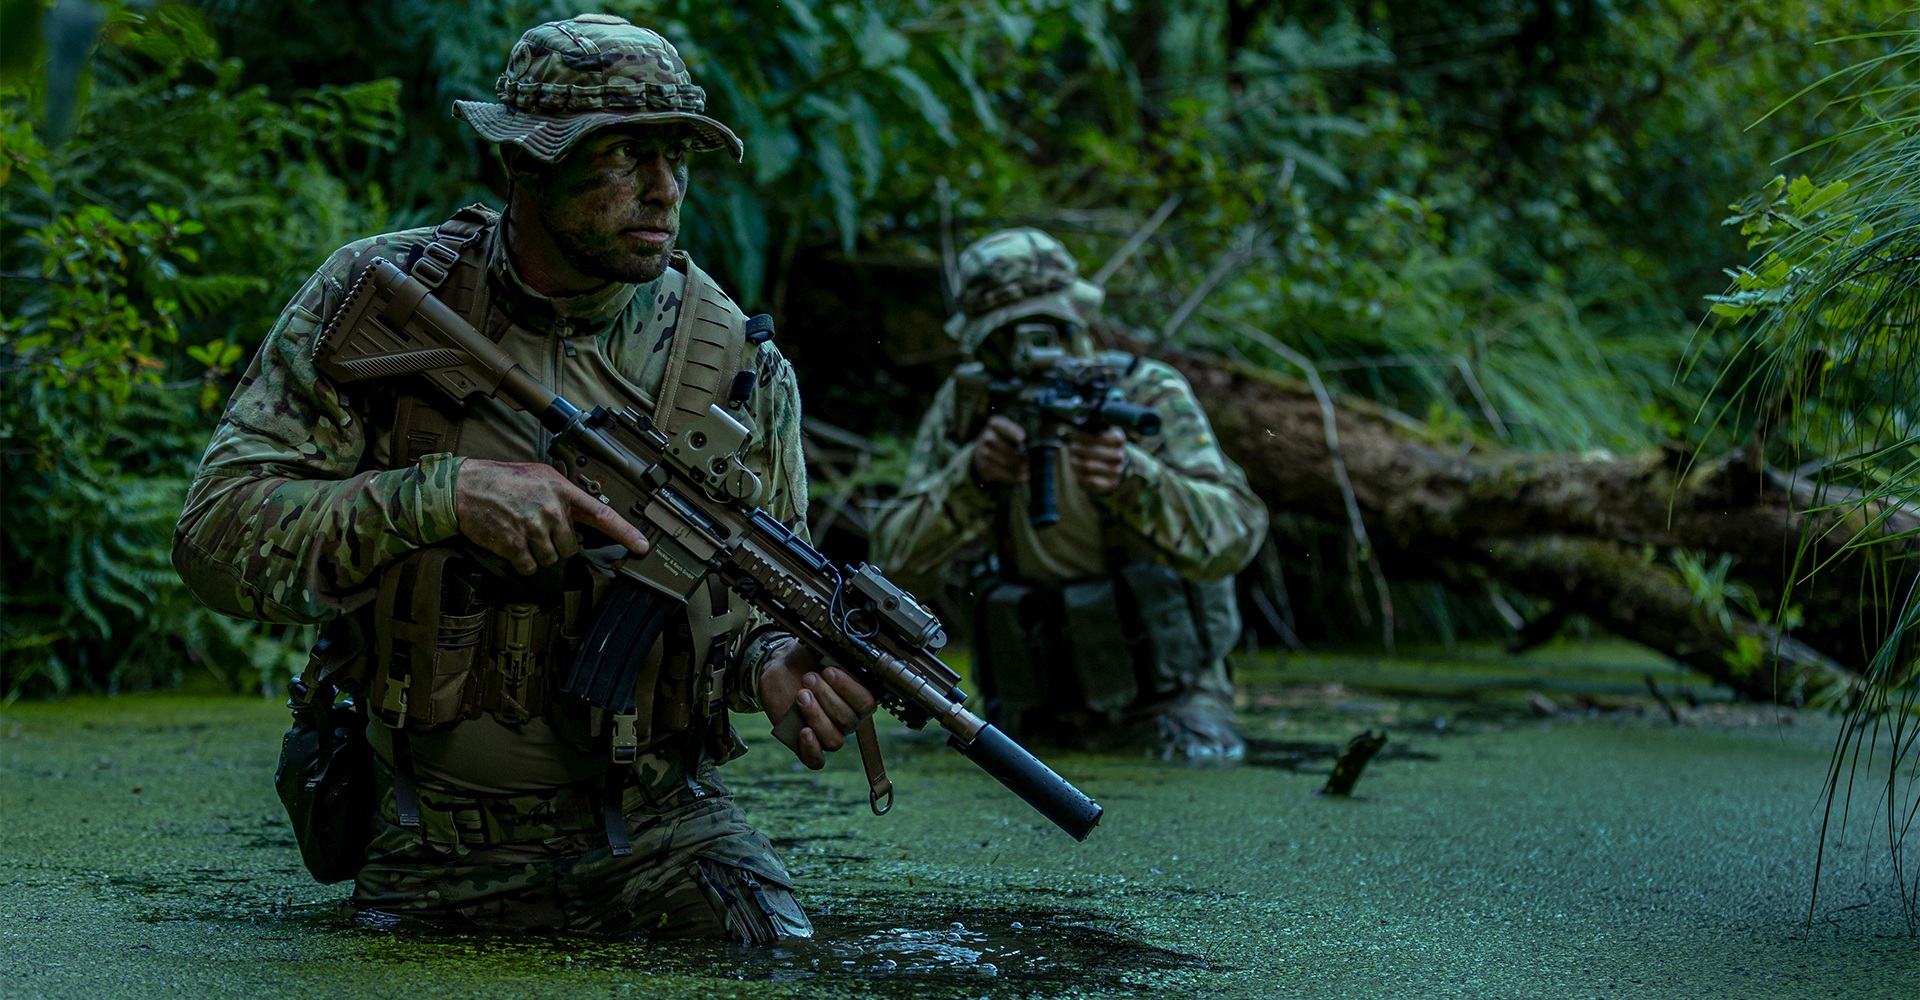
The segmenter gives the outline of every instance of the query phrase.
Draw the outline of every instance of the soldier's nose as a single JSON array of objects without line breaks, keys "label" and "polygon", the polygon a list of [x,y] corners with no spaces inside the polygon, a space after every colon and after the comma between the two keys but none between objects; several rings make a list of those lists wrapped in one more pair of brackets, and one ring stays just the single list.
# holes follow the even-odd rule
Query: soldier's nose
[{"label": "soldier's nose", "polygon": [[651,161],[641,165],[638,169],[642,200],[650,203],[669,204],[677,203],[682,198],[677,163],[664,156],[655,156]]}]

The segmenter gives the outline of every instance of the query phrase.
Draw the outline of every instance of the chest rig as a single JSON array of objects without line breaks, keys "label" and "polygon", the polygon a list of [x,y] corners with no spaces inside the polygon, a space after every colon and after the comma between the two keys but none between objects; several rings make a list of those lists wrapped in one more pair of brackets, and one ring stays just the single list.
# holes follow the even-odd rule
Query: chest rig
[{"label": "chest rig", "polygon": [[[734,743],[724,723],[724,683],[747,619],[747,607],[722,585],[698,591],[647,654],[631,710],[614,713],[560,693],[561,680],[610,584],[581,556],[529,578],[492,567],[470,546],[456,543],[428,547],[392,565],[381,576],[372,615],[368,696],[373,717],[397,731],[435,732],[487,714],[509,726],[543,718],[561,738],[582,752],[609,752],[615,763],[633,759],[635,752],[707,722],[716,758],[731,757]],[[640,406],[672,434],[728,399],[728,387],[748,360],[747,318],[684,254],[676,253],[672,265],[686,277],[658,399],[595,399],[594,403]],[[498,216],[474,205],[442,224],[408,269],[433,294],[498,343],[521,342],[527,334],[490,300],[485,237]],[[438,452],[508,461],[543,461],[545,454],[480,454],[462,441],[473,422],[501,417],[447,406],[422,385],[418,394],[402,388],[393,393],[383,466],[402,469]]]}]

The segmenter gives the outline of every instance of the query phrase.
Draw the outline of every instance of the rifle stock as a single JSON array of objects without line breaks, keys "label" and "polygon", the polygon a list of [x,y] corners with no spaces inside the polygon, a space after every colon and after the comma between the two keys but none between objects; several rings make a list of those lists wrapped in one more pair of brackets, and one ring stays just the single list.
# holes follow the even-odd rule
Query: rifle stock
[{"label": "rifle stock", "polygon": [[628,409],[583,411],[545,386],[413,278],[382,259],[365,270],[316,342],[314,353],[320,371],[341,383],[418,373],[459,404],[476,395],[493,395],[536,416],[555,437],[550,452],[575,484],[608,505],[649,537],[649,552],[621,560],[616,571],[676,600],[684,601],[712,574],[823,657],[845,667],[876,693],[881,704],[915,729],[932,720],[948,731],[950,744],[1079,841],[1098,823],[1103,809],[1011,739],[965,708],[958,676],[935,655],[947,639],[928,609],[868,565],[838,566],[753,503],[761,491],[757,476],[738,460],[747,440],[746,428],[720,405],[670,439],[647,415]]}]

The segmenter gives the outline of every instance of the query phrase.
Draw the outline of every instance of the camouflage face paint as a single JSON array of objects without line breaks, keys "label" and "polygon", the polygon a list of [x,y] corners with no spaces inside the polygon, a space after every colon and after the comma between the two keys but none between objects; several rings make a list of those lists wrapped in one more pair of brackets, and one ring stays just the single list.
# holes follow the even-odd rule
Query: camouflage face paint
[{"label": "camouflage face paint", "polygon": [[587,139],[561,163],[540,173],[530,194],[541,220],[572,267],[591,278],[634,284],[648,283],[663,274],[677,239],[688,174],[685,159],[691,143],[682,129],[638,126],[603,130]]}]

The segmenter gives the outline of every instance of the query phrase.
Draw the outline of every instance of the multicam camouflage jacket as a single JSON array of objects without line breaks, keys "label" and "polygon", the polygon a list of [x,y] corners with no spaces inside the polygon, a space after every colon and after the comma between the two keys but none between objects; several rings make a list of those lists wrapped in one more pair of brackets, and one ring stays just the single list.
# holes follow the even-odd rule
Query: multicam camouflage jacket
[{"label": "multicam camouflage jacket", "polygon": [[1060,582],[1096,577],[1108,571],[1107,548],[1116,541],[1136,555],[1150,555],[1190,581],[1201,582],[1227,577],[1248,564],[1266,535],[1267,510],[1249,488],[1243,472],[1220,451],[1203,411],[1184,377],[1166,363],[1140,358],[1120,383],[1126,401],[1158,409],[1164,423],[1159,434],[1128,442],[1126,478],[1105,496],[1091,497],[1078,487],[1062,449],[1056,471],[1060,523],[1038,532],[1021,516],[996,517],[996,510],[1025,511],[1027,487],[985,487],[972,476],[973,440],[981,426],[956,427],[956,380],[950,379],[940,389],[919,428],[903,489],[875,531],[874,552],[887,571],[920,587],[937,578],[946,564],[970,544],[986,539],[998,520],[1007,536],[993,541],[1023,580]]},{"label": "multicam camouflage jacket", "polygon": [[[265,622],[314,624],[357,610],[372,602],[380,570],[415,550],[447,541],[460,534],[454,508],[455,484],[464,458],[436,453],[404,468],[387,468],[392,442],[377,400],[344,391],[317,373],[311,357],[315,335],[343,298],[355,276],[378,256],[406,267],[435,231],[423,228],[364,239],[335,252],[288,303],[240,382],[212,438],[176,529],[173,562],[191,591],[208,606],[236,617]],[[596,383],[578,360],[593,356],[651,399],[660,388],[686,276],[673,269],[645,286],[616,284],[573,298],[549,298],[525,286],[516,276],[494,225],[487,232],[488,283],[494,311],[548,344],[547,358],[521,358],[536,376],[566,396]],[[792,368],[769,343],[760,346],[755,362],[761,377],[750,407],[756,433],[747,462],[767,484],[762,506],[782,521],[804,533],[807,485],[800,441],[800,402]],[[493,400],[481,400],[469,413],[489,429],[496,447],[520,461],[543,461],[546,438],[537,423]],[[727,701],[737,712],[757,708],[757,662],[772,643],[764,632],[738,670],[728,672]],[[624,401],[577,398],[583,407]]]}]

